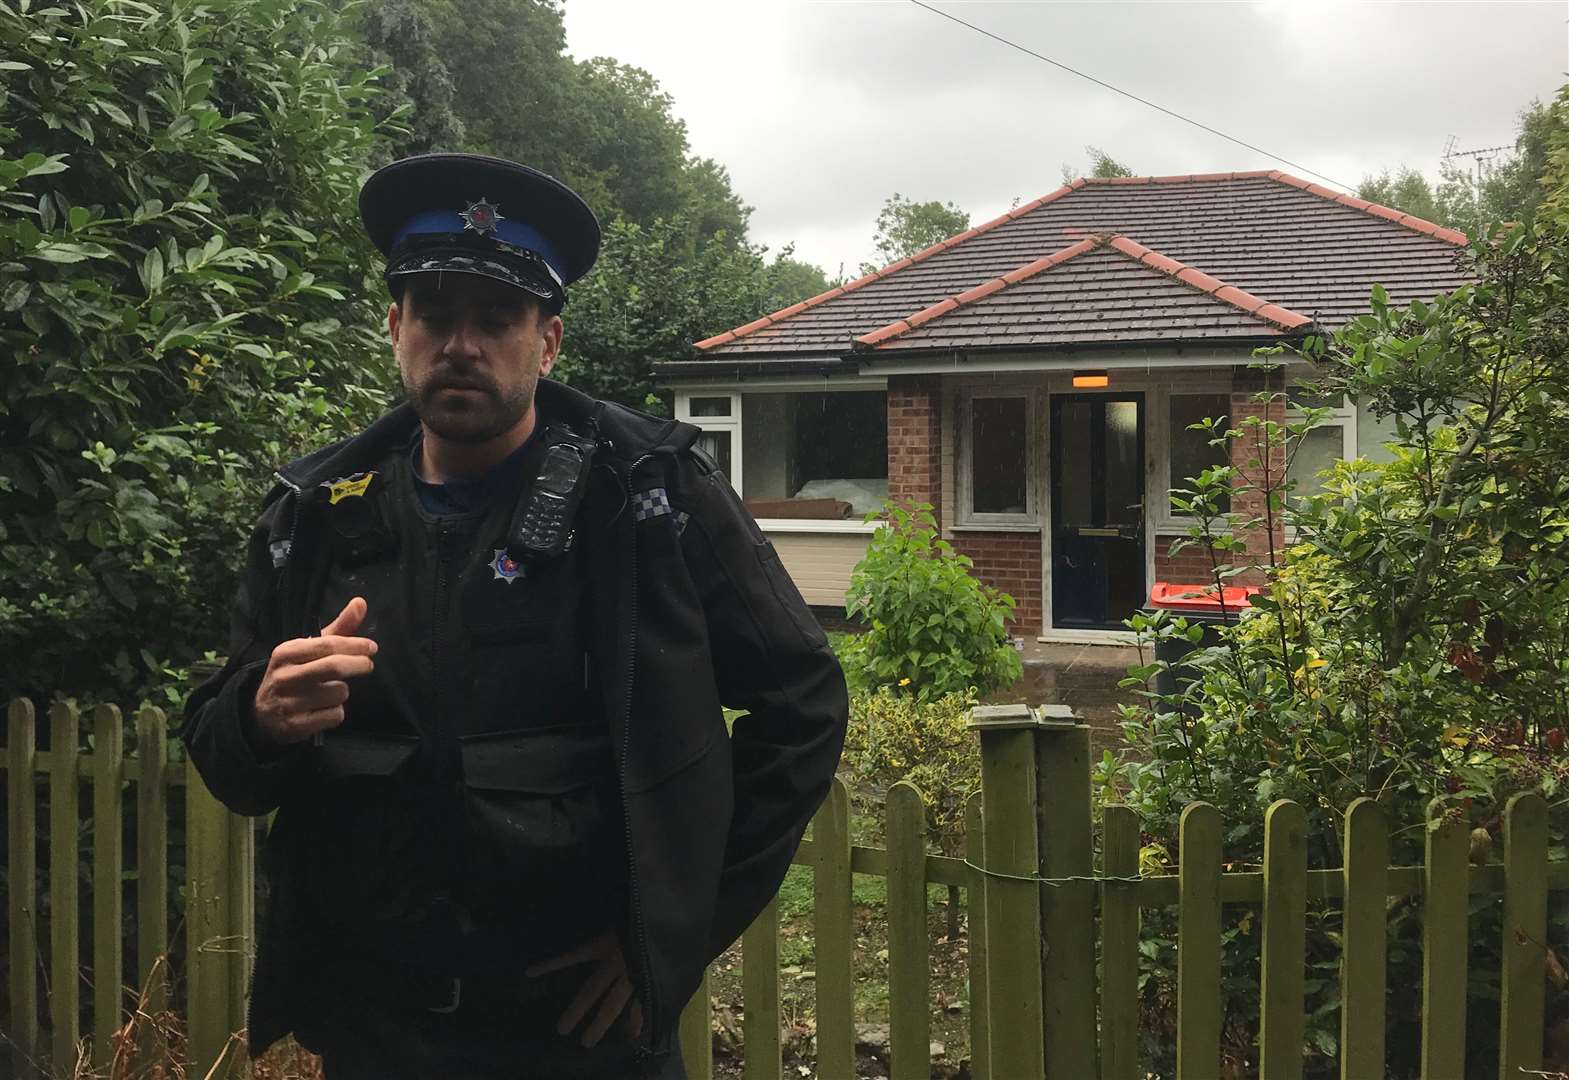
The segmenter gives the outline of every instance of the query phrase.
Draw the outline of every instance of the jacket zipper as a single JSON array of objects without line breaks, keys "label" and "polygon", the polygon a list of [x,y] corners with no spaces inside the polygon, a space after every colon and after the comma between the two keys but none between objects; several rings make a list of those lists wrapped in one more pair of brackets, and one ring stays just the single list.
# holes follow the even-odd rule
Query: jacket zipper
[{"label": "jacket zipper", "polygon": [[[620,769],[620,784],[627,855],[633,926],[641,967],[642,999],[646,1004],[649,1037],[656,1029],[657,1011],[652,989],[650,956],[638,882],[635,853],[627,794],[627,764],[630,745],[630,728],[632,717],[632,696],[636,663],[638,588],[636,520],[629,523],[630,539],[628,544],[629,562],[627,569],[628,593],[628,654],[624,678],[622,708],[622,749]],[[633,488],[637,469],[655,455],[645,454],[635,460],[628,472],[627,485],[628,507],[634,494]],[[649,1052],[643,1045],[637,1045],[636,1052],[640,1059]]]}]

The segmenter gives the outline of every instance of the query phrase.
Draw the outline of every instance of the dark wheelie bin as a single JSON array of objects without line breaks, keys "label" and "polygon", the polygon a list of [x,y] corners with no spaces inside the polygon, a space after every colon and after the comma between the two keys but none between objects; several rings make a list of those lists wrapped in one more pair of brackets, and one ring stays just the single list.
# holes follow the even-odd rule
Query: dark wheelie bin
[{"label": "dark wheelie bin", "polygon": [[1155,644],[1155,658],[1173,666],[1155,674],[1154,688],[1158,694],[1177,693],[1177,677],[1181,660],[1194,649],[1211,647],[1219,643],[1218,627],[1235,623],[1250,605],[1250,598],[1261,590],[1256,586],[1226,586],[1219,594],[1213,585],[1181,584],[1157,581],[1152,588],[1146,613],[1164,611],[1203,627],[1202,638],[1196,643],[1174,638],[1162,638]]}]

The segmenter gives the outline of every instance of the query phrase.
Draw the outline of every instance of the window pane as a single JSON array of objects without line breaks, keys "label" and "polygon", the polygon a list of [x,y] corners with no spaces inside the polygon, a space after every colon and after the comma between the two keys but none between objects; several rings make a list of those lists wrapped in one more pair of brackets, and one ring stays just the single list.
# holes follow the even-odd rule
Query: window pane
[{"label": "window pane", "polygon": [[[1168,487],[1189,489],[1193,486],[1189,478],[1198,476],[1207,468],[1229,464],[1228,449],[1224,446],[1210,446],[1211,433],[1188,430],[1189,425],[1211,418],[1219,420],[1226,418],[1230,407],[1229,395],[1223,394],[1171,394],[1170,399],[1169,420],[1170,446]],[[1229,495],[1220,499],[1220,511],[1229,512]]]},{"label": "window pane", "polygon": [[1143,469],[1139,454],[1139,403],[1132,401],[1106,401],[1105,406],[1105,525],[1137,525],[1142,522],[1143,510],[1141,495]]},{"label": "window pane", "polygon": [[732,402],[730,396],[717,396],[715,397],[694,397],[689,399],[689,415],[693,417],[729,417],[732,413]]},{"label": "window pane", "polygon": [[727,430],[718,430],[714,431],[705,431],[698,437],[697,446],[715,460],[721,470],[728,478],[732,473],[731,432]]},{"label": "window pane", "polygon": [[972,403],[972,487],[974,512],[1022,514],[1027,511],[1026,503],[1028,458],[1027,399],[1021,398],[977,398]]},{"label": "window pane", "polygon": [[1056,518],[1064,525],[1097,525],[1091,501],[1091,465],[1093,458],[1091,434],[1091,404],[1084,400],[1062,401],[1057,416],[1057,452],[1059,456]]},{"label": "window pane", "polygon": [[1308,431],[1296,445],[1289,449],[1293,456],[1287,474],[1287,481],[1297,481],[1291,495],[1299,499],[1321,492],[1322,484],[1317,474],[1343,458],[1344,428],[1340,425],[1325,424]]},{"label": "window pane", "polygon": [[743,493],[748,507],[756,517],[856,519],[881,508],[887,497],[887,393],[880,391],[742,394]]}]

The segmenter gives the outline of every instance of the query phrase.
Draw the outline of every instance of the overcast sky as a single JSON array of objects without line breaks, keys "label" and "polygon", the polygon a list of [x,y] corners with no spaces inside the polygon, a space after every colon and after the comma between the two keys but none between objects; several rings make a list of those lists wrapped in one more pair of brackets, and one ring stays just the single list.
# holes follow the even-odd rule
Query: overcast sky
[{"label": "overcast sky", "polygon": [[1569,68],[1569,6],[1564,0],[1455,2],[1367,0],[1041,0],[1017,2],[930,0],[961,19],[1291,160],[1300,170],[1212,135],[1041,62],[903,0],[565,0],[568,49],[577,58],[606,55],[649,70],[673,97],[695,152],[725,164],[741,197],[753,207],[752,238],[775,249],[793,240],[798,257],[853,276],[860,262],[871,259],[875,214],[888,194],[956,202],[977,223],[1059,186],[1063,163],[1086,170],[1085,144],[1095,144],[1142,175],[1279,168],[1305,175],[1309,168],[1352,187],[1366,174],[1408,163],[1434,177],[1450,135],[1460,151],[1511,142],[1518,110],[1533,98],[1549,99]]}]

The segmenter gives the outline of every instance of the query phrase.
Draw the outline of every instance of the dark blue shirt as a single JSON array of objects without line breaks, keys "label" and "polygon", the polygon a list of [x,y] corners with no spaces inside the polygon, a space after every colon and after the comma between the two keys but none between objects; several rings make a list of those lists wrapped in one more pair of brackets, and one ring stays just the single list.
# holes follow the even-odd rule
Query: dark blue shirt
[{"label": "dark blue shirt", "polygon": [[505,459],[480,476],[472,478],[453,478],[441,483],[427,481],[420,475],[419,464],[423,441],[423,427],[417,428],[410,452],[411,471],[417,495],[424,510],[432,515],[443,516],[469,514],[485,509],[496,497],[518,490],[508,482],[516,478],[527,453],[542,437],[546,425],[541,418],[536,418],[536,424],[529,438]]}]

